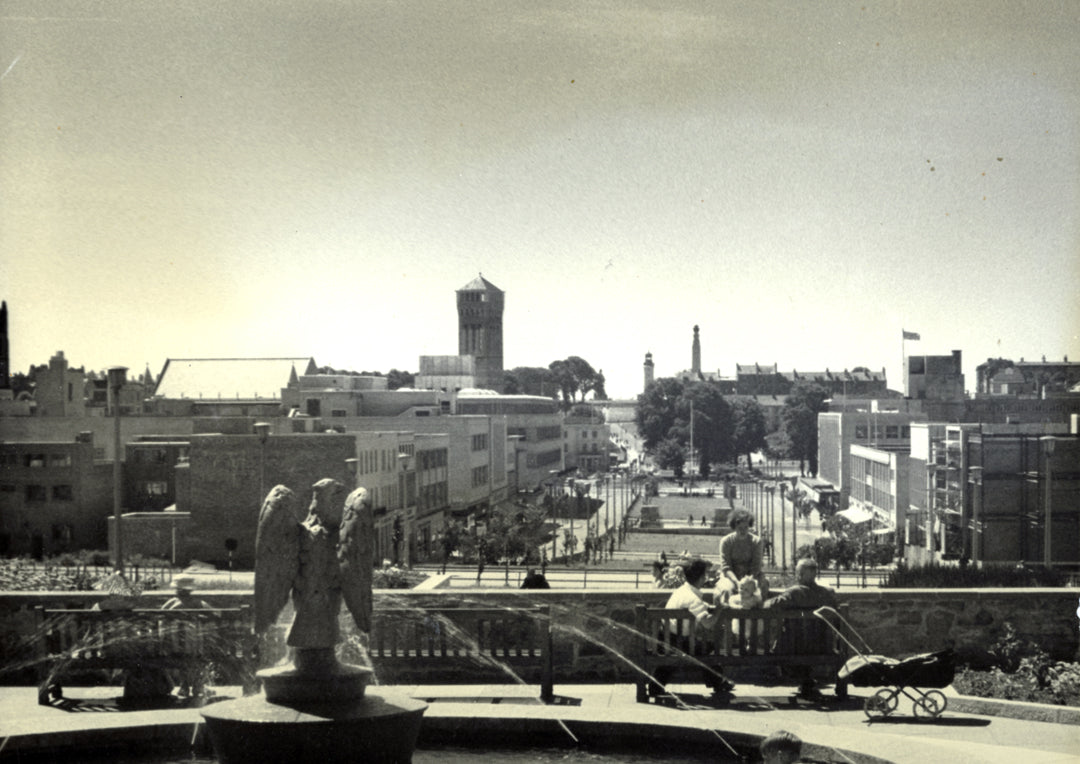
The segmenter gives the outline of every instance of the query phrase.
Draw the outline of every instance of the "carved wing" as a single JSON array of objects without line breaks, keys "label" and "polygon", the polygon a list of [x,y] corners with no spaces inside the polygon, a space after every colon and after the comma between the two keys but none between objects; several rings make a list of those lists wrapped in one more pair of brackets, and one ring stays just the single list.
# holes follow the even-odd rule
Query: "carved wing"
[{"label": "carved wing", "polygon": [[367,490],[361,487],[351,492],[346,499],[340,531],[340,538],[337,552],[343,598],[358,628],[365,633],[370,632],[371,618],[373,604],[372,587],[374,556],[374,528],[373,513]]},{"label": "carved wing", "polygon": [[256,542],[254,595],[255,603],[255,633],[262,635],[273,625],[287,601],[299,568],[299,553],[301,529],[299,524],[302,518],[295,494],[284,485],[277,485],[269,492],[260,511]]}]

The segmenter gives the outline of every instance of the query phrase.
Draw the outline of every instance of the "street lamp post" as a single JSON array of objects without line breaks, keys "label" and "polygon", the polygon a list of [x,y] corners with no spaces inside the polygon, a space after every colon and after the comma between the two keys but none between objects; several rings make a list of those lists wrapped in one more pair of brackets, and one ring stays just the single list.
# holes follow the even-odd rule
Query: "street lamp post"
[{"label": "street lamp post", "polygon": [[[781,538],[781,559],[782,569],[785,573],[787,569],[786,560],[786,547],[784,497],[786,486],[784,482],[779,482],[780,498],[780,516]],[[794,536],[794,527],[793,529],[793,538]]]},{"label": "street lamp post", "polygon": [[123,559],[123,538],[121,520],[121,455],[122,457],[120,390],[125,385],[127,367],[109,367],[107,374],[108,386],[112,393],[114,428],[113,502],[115,533],[115,570],[122,575],[124,570]]},{"label": "street lamp post", "polygon": [[1043,564],[1048,570],[1051,565],[1052,517],[1051,506],[1052,474],[1052,459],[1057,439],[1053,436],[1042,436],[1040,440],[1046,464],[1045,469],[1046,474],[1045,483],[1044,536],[1043,545]]}]

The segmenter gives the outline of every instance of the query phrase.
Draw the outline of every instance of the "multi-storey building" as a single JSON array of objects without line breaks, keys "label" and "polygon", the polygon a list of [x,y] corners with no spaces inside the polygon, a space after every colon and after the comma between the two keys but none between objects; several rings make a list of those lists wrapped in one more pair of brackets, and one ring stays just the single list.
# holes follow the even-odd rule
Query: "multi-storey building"
[{"label": "multi-storey building", "polygon": [[902,451],[888,451],[852,443],[850,447],[850,473],[848,503],[849,509],[861,509],[870,516],[871,532],[881,538],[897,542],[898,552],[902,554],[908,502],[909,474],[909,454]]},{"label": "multi-storey building", "polygon": [[1080,363],[1068,361],[1067,355],[1061,362],[1047,361],[1044,355],[1041,361],[1033,362],[1022,359],[1017,363],[1007,359],[990,359],[976,368],[977,382],[975,395],[1002,396],[1027,396],[1041,398],[1071,392],[1080,384]]},{"label": "multi-storey building", "polygon": [[610,440],[610,429],[602,415],[567,415],[562,424],[563,446],[563,464],[566,469],[575,469],[584,474],[590,474],[608,471],[610,464],[609,446]]},{"label": "multi-storey building", "polygon": [[965,397],[964,379],[961,362],[961,350],[954,350],[950,356],[906,356],[905,361],[906,394],[909,398],[952,401],[959,401]]},{"label": "multi-storey building", "polygon": [[921,419],[921,415],[905,411],[879,411],[872,405],[869,410],[859,411],[825,412],[818,415],[818,478],[827,482],[839,492],[839,508],[847,508],[851,489],[850,482],[851,472],[850,455],[852,445],[868,446],[880,451],[906,453],[910,450],[912,422]]},{"label": "multi-storey building", "polygon": [[96,460],[92,433],[84,432],[69,441],[29,441],[0,443],[0,555],[30,555],[36,558],[87,548],[105,549],[107,543],[106,518],[112,510],[113,492],[112,463]]}]

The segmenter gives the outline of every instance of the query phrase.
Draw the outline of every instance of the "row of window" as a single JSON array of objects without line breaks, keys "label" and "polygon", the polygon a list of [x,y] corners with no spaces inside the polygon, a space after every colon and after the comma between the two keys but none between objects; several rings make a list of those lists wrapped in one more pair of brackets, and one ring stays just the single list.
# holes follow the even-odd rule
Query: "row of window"
[{"label": "row of window", "polygon": [[423,471],[447,466],[448,462],[448,449],[433,450],[421,451],[417,453],[417,471]]},{"label": "row of window", "polygon": [[489,469],[487,465],[484,465],[473,468],[472,473],[472,488],[481,487],[487,485],[489,481]]},{"label": "row of window", "polygon": [[419,492],[417,509],[422,512],[429,509],[434,509],[448,505],[448,483],[444,481],[429,485],[422,486]]},{"label": "row of window", "polygon": [[388,449],[367,449],[359,452],[357,469],[359,474],[369,474],[375,472],[385,472],[392,469],[393,461],[393,452]]},{"label": "row of window", "polygon": [[562,428],[560,424],[555,426],[541,427],[537,427],[537,440],[540,441],[556,439],[562,439]]},{"label": "row of window", "polygon": [[858,440],[910,440],[910,425],[890,425],[872,424],[865,424],[856,424],[855,429],[855,439]]},{"label": "row of window", "polygon": [[13,452],[0,453],[0,466],[9,467],[43,468],[47,466],[54,468],[70,468],[72,464],[72,456],[68,453],[55,453],[51,454],[33,453],[18,454]]},{"label": "row of window", "polygon": [[[579,431],[581,432],[581,437],[586,439],[590,437],[594,439],[598,437],[598,431],[594,430],[588,431],[583,429]],[[570,433],[570,430],[566,430],[564,437],[569,437]]]},{"label": "row of window", "polygon": [[[50,494],[53,501],[74,501],[73,486],[65,484],[54,485],[50,487],[42,485],[27,484],[23,488],[26,502],[46,502]],[[16,485],[8,483],[0,484],[0,493],[15,493],[19,490]]]},{"label": "row of window", "polygon": [[488,449],[488,434],[484,433],[472,435],[472,451],[483,451]]}]

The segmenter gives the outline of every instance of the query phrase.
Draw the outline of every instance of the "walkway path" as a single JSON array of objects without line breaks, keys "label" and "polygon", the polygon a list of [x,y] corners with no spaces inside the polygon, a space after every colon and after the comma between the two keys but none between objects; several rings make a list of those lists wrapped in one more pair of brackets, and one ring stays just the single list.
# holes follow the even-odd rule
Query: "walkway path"
[{"label": "walkway path", "polygon": [[[675,686],[687,705],[683,709],[636,703],[633,685],[556,685],[559,705],[545,706],[528,702],[536,688],[513,685],[401,686],[399,691],[431,703],[424,720],[429,735],[444,726],[459,734],[472,727],[489,736],[502,724],[506,733],[550,723],[550,735],[560,735],[589,723],[600,737],[618,733],[620,725],[650,725],[649,736],[672,739],[672,750],[692,732],[723,739],[725,731],[764,736],[777,729],[791,730],[811,745],[808,756],[834,749],[855,750],[894,762],[948,762],[954,764],[997,762],[1061,764],[1080,760],[1080,725],[985,716],[948,710],[937,720],[914,719],[908,702],[901,703],[895,720],[869,722],[862,711],[862,700],[875,688],[856,688],[847,702],[828,700],[790,705],[786,688],[739,685],[734,701],[723,706],[700,694],[704,687]],[[47,747],[71,745],[74,755],[102,742],[169,740],[183,750],[203,733],[198,708],[180,707],[167,710],[117,711],[114,700],[121,688],[73,688],[70,694],[86,698],[84,712],[37,705],[35,688],[0,688],[0,760]],[[237,688],[217,688],[220,694],[237,696]]]}]

